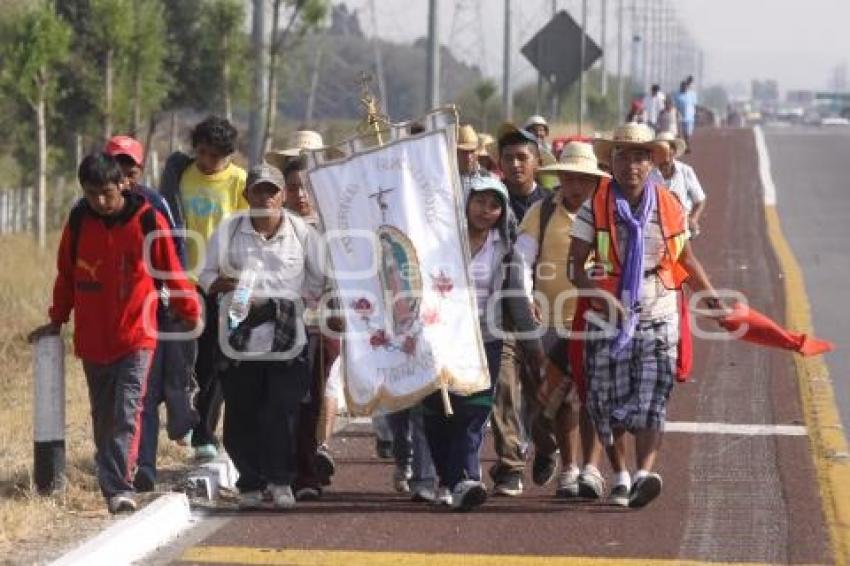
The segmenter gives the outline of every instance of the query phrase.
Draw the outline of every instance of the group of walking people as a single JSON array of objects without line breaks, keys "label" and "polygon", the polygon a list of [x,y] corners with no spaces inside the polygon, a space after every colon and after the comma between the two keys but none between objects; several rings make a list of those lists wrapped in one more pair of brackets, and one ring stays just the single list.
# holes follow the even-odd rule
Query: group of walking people
[{"label": "group of walking people", "polygon": [[[668,398],[688,351],[678,329],[687,312],[682,284],[703,294],[708,312],[721,306],[688,240],[698,234],[706,197],[692,168],[679,160],[688,144],[666,131],[657,136],[644,124],[628,123],[615,129],[612,137],[566,143],[555,160],[548,143],[549,125],[536,117],[523,127],[505,123],[492,139],[464,124],[459,130],[457,152],[474,286],[491,386],[470,396],[452,396],[453,415],[446,415],[438,392],[405,411],[376,417],[379,455],[395,459],[392,484],[415,499],[469,511],[492,495],[521,496],[528,461],[534,484],[555,486],[556,497],[606,499],[615,504],[641,508],[659,495],[663,484],[654,467],[663,431]],[[135,493],[155,489],[160,404],[166,406],[168,438],[193,447],[198,458],[214,458],[220,451],[216,433],[223,400],[223,447],[238,471],[239,506],[289,508],[300,501],[320,498],[337,468],[328,445],[341,392],[337,367],[340,342],[320,328],[345,329],[328,302],[334,284],[325,277],[315,210],[305,189],[306,151],[325,147],[319,132],[297,131],[289,148],[267,152],[264,163],[245,171],[234,163],[237,131],[227,120],[212,116],[193,128],[191,155],[176,153],[168,159],[157,192],[140,185],[145,148],[135,139],[120,135],[80,162],[78,176],[84,195],[69,214],[57,255],[58,271],[48,323],[32,332],[31,339],[58,333],[73,311],[75,352],[82,360],[90,392],[98,481],[111,513],[135,510]],[[240,278],[249,268],[257,272],[248,314],[237,321],[228,315],[240,291]],[[492,489],[485,485],[479,457],[489,429],[498,459],[489,471]],[[633,437],[637,459],[632,467],[625,458],[627,438]],[[603,452],[615,473],[610,483],[601,473]],[[493,294],[504,297],[498,310],[484,308]]]}]

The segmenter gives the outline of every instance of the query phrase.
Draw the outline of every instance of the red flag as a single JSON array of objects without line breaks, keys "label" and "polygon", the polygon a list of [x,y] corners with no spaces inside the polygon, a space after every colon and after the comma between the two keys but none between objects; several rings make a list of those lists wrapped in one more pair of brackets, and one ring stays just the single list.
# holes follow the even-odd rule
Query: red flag
[{"label": "red flag", "polygon": [[835,347],[832,343],[815,337],[789,331],[761,313],[744,304],[736,303],[732,308],[731,312],[719,320],[720,325],[729,332],[738,332],[743,326],[744,332],[740,339],[756,344],[795,351],[805,356],[817,355],[832,351]]}]

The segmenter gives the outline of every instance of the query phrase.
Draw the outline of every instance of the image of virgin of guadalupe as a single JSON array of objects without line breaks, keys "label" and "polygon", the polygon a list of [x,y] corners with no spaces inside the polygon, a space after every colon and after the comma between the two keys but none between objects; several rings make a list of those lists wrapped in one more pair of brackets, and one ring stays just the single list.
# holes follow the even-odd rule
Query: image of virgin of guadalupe
[{"label": "image of virgin of guadalupe", "polygon": [[410,333],[419,317],[422,289],[421,271],[416,252],[411,241],[403,232],[392,226],[384,225],[378,229],[378,238],[380,249],[380,264],[379,275],[387,306],[386,310],[391,318],[389,322],[394,337],[399,337]]}]

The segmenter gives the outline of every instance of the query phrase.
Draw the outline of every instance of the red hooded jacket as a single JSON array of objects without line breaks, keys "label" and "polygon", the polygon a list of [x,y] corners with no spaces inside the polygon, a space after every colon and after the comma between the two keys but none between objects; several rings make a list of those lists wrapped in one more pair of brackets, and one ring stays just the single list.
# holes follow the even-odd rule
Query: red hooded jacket
[{"label": "red hooded jacket", "polygon": [[[126,205],[118,215],[107,217],[99,216],[87,206],[77,235],[76,262],[72,260],[73,235],[68,224],[64,227],[57,258],[57,272],[49,318],[56,326],[66,323],[73,308],[75,329],[74,336],[75,354],[84,360],[107,365],[139,349],[154,349],[156,345],[158,293],[154,279],[146,267],[143,253],[145,236],[140,216],[151,207],[140,195],[125,193]],[[159,213],[155,213],[156,229],[164,232],[166,236],[153,238],[150,251],[150,265],[157,270],[171,275],[162,281],[169,290],[169,307],[193,327],[199,322],[201,312],[195,288],[187,279],[174,247],[167,222]]]}]

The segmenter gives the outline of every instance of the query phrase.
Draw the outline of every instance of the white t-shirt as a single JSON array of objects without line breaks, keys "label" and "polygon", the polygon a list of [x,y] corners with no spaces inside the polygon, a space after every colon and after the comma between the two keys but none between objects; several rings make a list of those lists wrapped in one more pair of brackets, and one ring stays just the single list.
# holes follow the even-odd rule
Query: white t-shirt
[{"label": "white t-shirt", "polygon": [[[653,274],[644,276],[640,287],[639,302],[641,307],[640,320],[652,320],[662,318],[676,313],[678,309],[676,291],[666,289],[658,276]],[[654,270],[658,265],[665,252],[665,245],[656,208],[644,232],[644,273]],[[590,243],[594,243],[595,233],[591,199],[582,205],[573,224],[571,237]],[[615,221],[617,233],[618,248],[622,254],[628,245],[628,231],[625,224],[615,214]]]},{"label": "white t-shirt", "polygon": [[685,211],[688,216],[695,205],[705,200],[706,196],[693,168],[689,165],[674,159],[673,163],[674,171],[671,179],[665,179],[658,168],[654,169],[650,176],[650,180],[656,183],[666,187],[677,196]]}]

